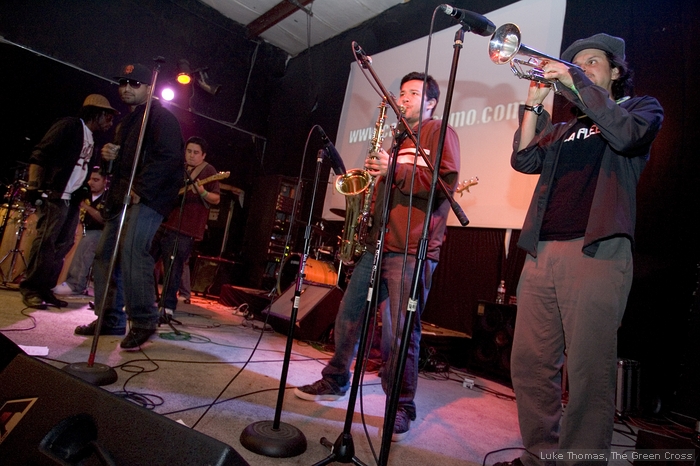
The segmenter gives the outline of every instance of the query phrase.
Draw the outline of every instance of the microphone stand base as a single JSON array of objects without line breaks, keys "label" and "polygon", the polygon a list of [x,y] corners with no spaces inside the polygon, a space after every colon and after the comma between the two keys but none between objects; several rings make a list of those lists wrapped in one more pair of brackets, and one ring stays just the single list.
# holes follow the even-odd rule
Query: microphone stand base
[{"label": "microphone stand base", "polygon": [[279,428],[275,430],[273,421],[259,421],[247,426],[241,434],[240,441],[243,446],[250,451],[264,456],[278,458],[285,458],[297,456],[305,452],[307,448],[307,442],[303,433],[298,429],[290,424],[280,423]]},{"label": "microphone stand base", "polygon": [[354,442],[350,433],[341,433],[334,444],[324,437],[321,438],[320,443],[328,448],[332,452],[329,456],[323,460],[314,464],[313,466],[323,466],[334,462],[347,464],[350,463],[360,466],[367,466],[355,456]]},{"label": "microphone stand base", "polygon": [[78,363],[71,363],[63,367],[64,371],[81,379],[93,385],[100,386],[112,384],[118,380],[118,376],[116,372],[112,367],[99,363],[95,363],[91,366],[86,362],[82,362]]}]

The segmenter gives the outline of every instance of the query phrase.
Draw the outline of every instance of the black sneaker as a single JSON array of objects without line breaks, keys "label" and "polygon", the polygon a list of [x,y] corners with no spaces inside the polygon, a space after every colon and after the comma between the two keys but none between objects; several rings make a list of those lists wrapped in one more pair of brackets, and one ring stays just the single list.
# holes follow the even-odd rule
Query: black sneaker
[{"label": "black sneaker", "polygon": [[46,310],[47,306],[44,302],[42,298],[36,295],[30,296],[24,296],[23,294],[22,299],[23,303],[26,307],[41,310]]},{"label": "black sneaker", "polygon": [[294,393],[300,399],[311,401],[336,401],[344,397],[346,392],[339,389],[325,379],[321,379],[311,384],[295,388]]},{"label": "black sneaker", "polygon": [[136,328],[132,327],[126,337],[120,342],[120,347],[125,350],[137,350],[149,340],[150,336],[155,333],[155,329],[140,328]]},{"label": "black sneaker", "polygon": [[397,411],[394,426],[392,438],[392,442],[400,442],[407,436],[410,429],[411,420],[409,414],[403,409],[399,408]]},{"label": "black sneaker", "polygon": [[52,292],[48,292],[43,298],[43,299],[46,304],[60,308],[67,307],[68,305],[67,301],[62,300],[55,296]]},{"label": "black sneaker", "polygon": [[[392,442],[399,442],[405,439],[410,429],[410,425],[411,421],[410,416],[406,411],[399,407],[397,411],[395,419],[393,432],[392,437]],[[382,437],[383,435],[383,429],[379,429],[379,436]]]},{"label": "black sneaker", "polygon": [[[88,336],[94,336],[97,322],[97,319],[89,324],[76,327],[74,331],[75,335]],[[102,325],[99,335],[124,335],[126,331],[125,327],[111,327]]]},{"label": "black sneaker", "polygon": [[492,466],[523,466],[523,464],[519,457],[510,462],[500,462],[494,463],[494,465]]}]

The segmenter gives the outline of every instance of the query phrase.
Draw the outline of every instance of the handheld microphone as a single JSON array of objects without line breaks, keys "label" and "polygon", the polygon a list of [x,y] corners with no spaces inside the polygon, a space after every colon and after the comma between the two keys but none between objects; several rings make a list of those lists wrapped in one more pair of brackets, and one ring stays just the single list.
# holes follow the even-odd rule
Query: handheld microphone
[{"label": "handheld microphone", "polygon": [[461,24],[468,27],[470,32],[483,36],[487,36],[492,35],[496,28],[495,24],[493,23],[484,16],[468,10],[460,9],[455,8],[447,4],[443,4],[439,6],[446,14],[459,20]]},{"label": "handheld microphone", "polygon": [[341,175],[346,174],[346,170],[343,162],[341,157],[337,150],[324,131],[321,126],[317,126],[321,135],[325,147],[325,151],[330,160],[332,168],[336,175]]}]

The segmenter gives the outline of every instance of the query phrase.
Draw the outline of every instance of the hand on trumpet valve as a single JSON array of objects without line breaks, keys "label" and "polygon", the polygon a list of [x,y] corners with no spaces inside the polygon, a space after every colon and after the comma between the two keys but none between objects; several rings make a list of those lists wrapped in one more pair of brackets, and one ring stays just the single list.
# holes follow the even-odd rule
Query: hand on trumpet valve
[{"label": "hand on trumpet valve", "polygon": [[559,81],[563,85],[567,87],[572,87],[573,83],[569,70],[569,66],[565,63],[554,61],[545,61],[541,67],[543,76],[545,79],[553,81]]}]

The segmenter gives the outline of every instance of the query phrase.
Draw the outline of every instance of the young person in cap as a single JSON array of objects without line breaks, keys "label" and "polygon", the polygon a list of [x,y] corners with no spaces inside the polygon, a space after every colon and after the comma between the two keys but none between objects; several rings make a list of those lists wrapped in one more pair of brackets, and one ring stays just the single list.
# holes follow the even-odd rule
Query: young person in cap
[{"label": "young person in cap", "polygon": [[87,182],[90,192],[88,196],[80,205],[80,217],[83,228],[83,234],[76,248],[67,274],[66,281],[55,287],[52,291],[57,295],[87,295],[90,276],[96,248],[101,235],[104,224],[104,219],[102,215],[104,207],[104,197],[106,186],[106,177],[100,166],[94,166]]},{"label": "young person in cap", "polygon": [[112,126],[114,115],[118,113],[104,96],[97,94],[87,96],[77,117],[65,117],[54,123],[32,152],[29,162],[27,200],[38,207],[37,234],[31,246],[25,275],[19,286],[24,305],[31,308],[45,309],[47,305],[65,307],[68,303],[57,298],[51,290],[55,287],[63,265],[64,258],[74,244],[75,233],[79,219],[80,202],[87,196],[89,191],[83,188],[94,161],[94,145],[93,132],[107,132]]},{"label": "young person in cap", "polygon": [[[518,313],[511,356],[511,373],[517,404],[521,436],[527,452],[511,463],[530,465],[544,464],[543,454],[555,450],[610,450],[615,412],[614,401],[617,359],[617,331],[622,319],[632,281],[632,253],[636,206],[636,190],[640,175],[649,157],[651,145],[661,127],[664,110],[652,96],[633,97],[630,72],[625,61],[625,42],[621,39],[603,33],[577,40],[564,51],[560,58],[577,66],[571,67],[559,62],[549,62],[543,67],[545,78],[556,80],[560,94],[572,104],[574,114],[569,121],[554,125],[541,105],[551,88],[532,81],[521,114],[520,128],[515,132],[511,165],[518,172],[540,175],[518,244],[528,253],[517,291]],[[561,400],[561,374],[566,355],[569,397],[563,416]],[[581,463],[567,458],[564,463]]]},{"label": "young person in cap", "polygon": [[[145,108],[149,98],[152,76],[151,70],[141,64],[130,64],[125,66],[118,78],[120,99],[131,109],[117,127],[114,144],[107,144],[101,149],[102,158],[112,166],[110,186],[105,199],[105,225],[95,255],[94,270],[96,314],[102,311],[104,316],[100,334],[121,335],[125,333],[127,315],[131,322],[130,331],[120,344],[123,350],[137,350],[155,331],[158,321],[153,273],[154,261],[149,252],[152,239],[162,221],[174,206],[183,177],[182,153],[183,149],[183,138],[178,120],[155,99],[152,103],[140,154],[136,154]],[[108,276],[109,265],[116,243],[125,198],[129,200],[114,274]],[[94,335],[97,320],[90,324],[77,327],[74,332],[79,335]],[[128,191],[133,166],[139,159],[131,191]],[[105,310],[98,308],[107,292]]]}]

